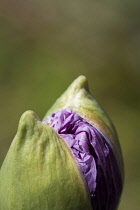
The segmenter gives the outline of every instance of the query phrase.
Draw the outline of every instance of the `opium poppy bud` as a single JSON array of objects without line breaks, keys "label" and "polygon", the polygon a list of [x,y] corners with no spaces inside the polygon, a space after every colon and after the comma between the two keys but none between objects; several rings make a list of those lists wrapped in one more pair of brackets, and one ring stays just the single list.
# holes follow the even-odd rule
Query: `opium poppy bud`
[{"label": "opium poppy bud", "polygon": [[24,113],[20,120],[18,130],[3,164],[0,171],[0,209],[5,210],[13,210],[18,209],[31,210],[108,210],[112,210],[117,208],[122,189],[123,177],[123,164],[121,151],[115,130],[110,120],[94,98],[88,92],[86,77],[81,76],[76,79],[66,91],[56,102],[48,112],[42,123],[32,111],[28,111]]}]

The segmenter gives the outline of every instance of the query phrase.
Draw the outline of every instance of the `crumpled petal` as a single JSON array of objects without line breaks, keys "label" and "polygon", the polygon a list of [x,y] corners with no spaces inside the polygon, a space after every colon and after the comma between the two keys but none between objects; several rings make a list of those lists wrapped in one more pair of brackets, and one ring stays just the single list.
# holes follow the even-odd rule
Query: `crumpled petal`
[{"label": "crumpled petal", "polygon": [[75,113],[68,108],[64,110],[59,110],[54,113],[50,116],[49,116],[43,121],[47,121],[54,130],[60,134],[60,135],[66,142],[71,149],[84,175],[90,194],[93,207],[94,210],[110,210],[115,209],[119,199],[122,189],[122,182],[120,170],[118,166],[117,160],[114,153],[112,148],[108,141],[103,135],[103,134],[85,120]]}]

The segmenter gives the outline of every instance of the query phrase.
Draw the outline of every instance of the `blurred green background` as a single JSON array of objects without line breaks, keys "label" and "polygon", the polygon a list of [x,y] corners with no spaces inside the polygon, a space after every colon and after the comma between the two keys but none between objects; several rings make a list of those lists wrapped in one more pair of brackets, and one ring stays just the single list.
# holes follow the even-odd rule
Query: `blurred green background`
[{"label": "blurred green background", "polygon": [[34,111],[42,119],[48,109],[74,79],[81,74],[85,75],[88,79],[91,92],[104,108],[114,123],[119,136],[124,158],[125,168],[125,184],[119,210],[138,210],[140,201],[140,154],[139,150],[140,144],[140,62],[140,2],[137,0],[114,0],[100,1],[86,0],[62,1],[53,0],[49,1],[41,0],[29,0],[25,1],[21,0],[1,0],[0,3],[0,166],[2,163],[17,129],[19,119],[22,113],[29,109]]}]

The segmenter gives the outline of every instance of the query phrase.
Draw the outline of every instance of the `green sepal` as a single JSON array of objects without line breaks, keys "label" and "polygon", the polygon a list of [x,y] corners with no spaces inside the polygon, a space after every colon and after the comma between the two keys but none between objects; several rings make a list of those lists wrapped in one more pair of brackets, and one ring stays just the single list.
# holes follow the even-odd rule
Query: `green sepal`
[{"label": "green sepal", "polygon": [[35,114],[31,111],[27,111],[22,116],[20,120],[18,130],[9,150],[4,162],[0,171],[0,210],[80,210],[91,210],[92,208],[89,194],[82,174],[70,149],[61,137],[51,128],[46,124],[41,122]]},{"label": "green sepal", "polygon": [[72,110],[78,114],[85,119],[99,130],[108,140],[112,146],[119,165],[122,177],[122,180],[124,175],[123,162],[122,154],[116,131],[114,126],[112,122],[101,106],[93,96],[89,93],[87,78],[82,75],[73,81],[73,82],[63,94],[56,101],[46,114],[46,116],[50,115],[60,109],[64,109],[69,107]]}]

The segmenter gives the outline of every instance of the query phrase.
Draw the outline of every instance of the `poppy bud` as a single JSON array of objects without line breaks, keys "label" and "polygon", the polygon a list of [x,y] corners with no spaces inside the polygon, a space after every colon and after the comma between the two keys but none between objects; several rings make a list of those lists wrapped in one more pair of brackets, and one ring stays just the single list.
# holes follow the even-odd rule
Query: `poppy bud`
[{"label": "poppy bud", "polygon": [[75,80],[65,92],[56,102],[48,112],[42,123],[33,111],[28,111],[23,114],[20,120],[17,133],[10,147],[0,171],[0,209],[5,210],[25,209],[26,210],[80,210],[111,210],[116,209],[121,194],[123,182],[123,164],[121,151],[115,129],[111,122],[96,100],[92,97],[88,91],[87,82],[85,76],[80,76]]}]

